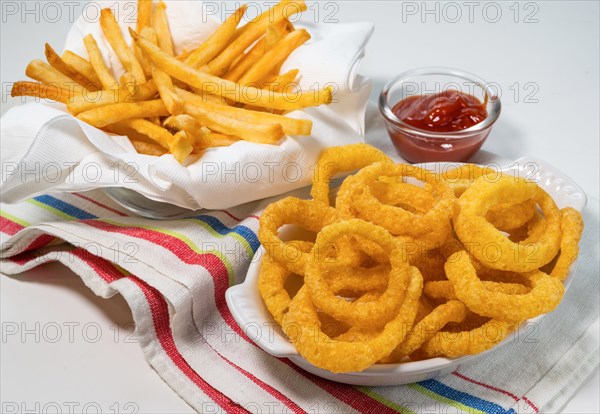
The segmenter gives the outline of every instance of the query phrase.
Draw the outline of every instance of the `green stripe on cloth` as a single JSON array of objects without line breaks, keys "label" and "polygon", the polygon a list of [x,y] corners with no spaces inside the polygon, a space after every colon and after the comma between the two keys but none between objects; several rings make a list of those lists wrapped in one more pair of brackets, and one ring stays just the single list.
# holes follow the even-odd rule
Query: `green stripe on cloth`
[{"label": "green stripe on cloth", "polygon": [[30,223],[24,220],[6,212],[7,211],[1,210],[0,211],[0,216],[4,217],[9,220],[21,225],[21,226],[26,227],[30,226]]},{"label": "green stripe on cloth", "polygon": [[232,237],[239,241],[244,247],[249,257],[253,257],[254,252],[248,240],[241,235],[232,230],[231,232],[224,235],[220,233],[216,230],[208,223],[204,221],[197,219],[189,219],[185,221],[187,221],[203,228],[209,232],[213,236],[217,238]]},{"label": "green stripe on cloth", "polygon": [[375,392],[371,389],[363,386],[357,386],[356,388],[363,393],[388,407],[399,412],[407,414],[415,414],[417,413],[407,408],[401,406],[387,399],[381,395]]},{"label": "green stripe on cloth", "polygon": [[485,412],[465,405],[456,401],[440,395],[416,383],[412,384],[408,384],[407,386],[422,394],[442,403],[446,404],[459,409],[467,413],[472,414],[486,414]]},{"label": "green stripe on cloth", "polygon": [[50,206],[34,199],[28,199],[27,202],[34,205],[55,215],[70,221],[75,219],[76,218],[56,208]]},{"label": "green stripe on cloth", "polygon": [[[203,251],[190,239],[186,236],[178,232],[146,225],[136,224],[132,227],[136,227],[167,235],[178,239],[184,243],[193,251],[198,254],[212,254],[222,261],[228,273],[228,278],[230,287],[234,282],[234,274],[233,267],[229,259],[224,254],[219,251]],[[131,225],[108,219],[101,219],[97,220],[119,227],[131,227]]]}]

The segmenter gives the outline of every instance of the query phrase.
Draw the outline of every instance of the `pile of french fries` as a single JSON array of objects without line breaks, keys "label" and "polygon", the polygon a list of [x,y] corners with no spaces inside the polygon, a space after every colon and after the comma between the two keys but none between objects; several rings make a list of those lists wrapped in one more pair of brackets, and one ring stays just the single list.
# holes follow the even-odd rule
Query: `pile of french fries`
[{"label": "pile of french fries", "polygon": [[299,75],[297,68],[280,75],[281,66],[292,52],[311,38],[305,29],[295,29],[287,18],[306,9],[305,0],[284,0],[244,25],[239,26],[247,8],[244,4],[225,20],[207,40],[194,49],[176,56],[166,13],[166,5],[162,0],[155,5],[152,0],[138,0],[138,18],[135,30],[129,29],[134,44],[128,45],[111,9],[102,9],[100,22],[103,33],[126,72],[117,80],[110,71],[93,36],[88,34],[83,40],[88,55],[87,59],[67,50],[60,56],[46,43],[46,62],[37,59],[28,64],[26,75],[37,82],[24,81],[13,84],[12,96],[31,96],[57,101],[65,104],[69,112],[81,120],[110,133],[128,136],[136,150],[141,153],[158,156],[170,152],[181,164],[191,154],[202,154],[207,148],[230,145],[240,140],[274,145],[285,135],[310,135],[312,126],[311,120],[290,118],[284,114],[290,111],[332,102],[332,90],[328,87],[314,91],[298,91],[296,80]]}]

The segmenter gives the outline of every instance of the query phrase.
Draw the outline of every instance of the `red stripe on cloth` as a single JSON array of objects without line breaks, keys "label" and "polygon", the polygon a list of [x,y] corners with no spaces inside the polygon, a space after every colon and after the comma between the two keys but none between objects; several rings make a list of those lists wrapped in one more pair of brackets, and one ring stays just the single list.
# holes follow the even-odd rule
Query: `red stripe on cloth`
[{"label": "red stripe on cloth", "polygon": [[[134,227],[122,227],[99,221],[83,221],[89,225],[110,232],[115,232],[146,240],[161,246],[170,251],[184,262],[190,264],[197,264],[206,268],[213,278],[215,289],[215,301],[221,316],[230,328],[250,344],[257,346],[242,330],[236,323],[227,306],[224,297],[226,290],[229,286],[227,271],[220,259],[216,256],[211,254],[200,254],[195,252],[185,243],[176,237],[155,231]],[[330,382],[308,373],[295,365],[291,361],[279,359],[309,380],[336,398],[362,412],[396,413],[396,411],[372,398],[353,387]]]},{"label": "red stripe on cloth", "polygon": [[516,401],[518,401],[521,399],[516,396],[508,391],[477,381],[455,371],[452,374],[459,378],[460,378],[466,381],[483,387],[506,395],[510,397]]},{"label": "red stripe on cloth", "polygon": [[24,252],[8,258],[10,261],[19,265],[22,266],[33,260],[34,260],[38,257],[36,251],[28,251]]},{"label": "red stripe on cloth", "polygon": [[249,372],[238,366],[217,352],[218,356],[230,365],[232,366],[262,388],[266,390],[286,405],[292,412],[297,413],[305,413],[305,411],[292,401],[286,396],[279,391],[257,378]]},{"label": "red stripe on cloth", "polygon": [[362,413],[392,414],[396,414],[399,412],[361,392],[353,386],[334,382],[321,378],[304,370],[296,365],[288,359],[280,359],[297,372],[331,395],[358,411]]},{"label": "red stripe on cloth", "polygon": [[31,242],[24,250],[25,251],[33,250],[47,246],[50,243],[54,240],[55,240],[55,237],[51,235],[47,234],[42,234]]},{"label": "red stripe on cloth", "polygon": [[25,227],[21,225],[6,218],[7,217],[0,216],[0,231],[11,236],[17,233]]},{"label": "red stripe on cloth", "polygon": [[[179,352],[175,344],[169,322],[169,317],[168,306],[164,298],[160,292],[135,276],[131,275],[126,277],[138,286],[148,301],[151,311],[156,335],[163,349],[176,366],[205,393],[227,412],[234,413],[248,413],[248,411],[228,398],[227,396],[214,388],[209,384],[192,369],[187,362]],[[97,273],[105,280],[109,283],[124,277],[111,263],[82,249],[76,249],[73,253],[88,264]]]},{"label": "red stripe on cloth", "polygon": [[[222,212],[226,214],[235,220],[239,222],[243,220],[235,216],[229,212],[225,210],[215,210]],[[259,219],[259,217],[255,215],[249,215],[251,216],[247,216],[247,218],[252,218]]]},{"label": "red stripe on cloth", "polygon": [[[243,333],[232,317],[226,304],[225,297],[225,292],[229,286],[229,277],[227,269],[219,257],[211,253],[198,253],[194,251],[184,242],[176,237],[156,231],[137,227],[123,227],[100,221],[87,220],[82,222],[95,228],[109,232],[118,233],[148,241],[164,248],[172,253],[182,261],[187,264],[193,264],[202,266],[208,271],[212,278],[215,286],[214,297],[217,308],[229,326],[238,334],[243,335]],[[227,319],[225,315],[229,316]]]},{"label": "red stripe on cloth", "polygon": [[[148,301],[152,314],[156,334],[165,352],[177,367],[207,395],[228,413],[248,413],[250,412],[234,402],[224,394],[214,388],[209,384],[193,370],[178,351],[174,342],[169,324],[168,307],[163,297],[158,291],[133,275],[127,277],[138,286]],[[125,277],[108,261],[92,254],[88,251],[81,248],[76,248],[71,252],[86,263],[101,277],[106,281],[110,283]],[[18,264],[24,264],[35,257],[32,252],[25,252]],[[9,259],[15,261],[16,256]]]},{"label": "red stripe on cloth", "polygon": [[216,210],[222,212],[226,214],[230,217],[239,222],[243,220],[235,216],[229,212],[225,210]]},{"label": "red stripe on cloth", "polygon": [[539,412],[539,408],[532,402],[527,398],[524,395],[522,398],[527,404],[533,408],[536,413]]},{"label": "red stripe on cloth", "polygon": [[110,211],[120,216],[127,216],[127,214],[112,208],[89,197],[83,195],[79,193],[72,193],[73,195],[83,199],[96,205],[103,208],[108,211]]},{"label": "red stripe on cloth", "polygon": [[[86,224],[107,231],[116,232],[143,239],[159,245],[170,251],[185,263],[199,265],[205,268],[212,277],[215,288],[215,301],[218,309],[222,317],[230,328],[240,336],[250,343],[256,345],[245,334],[234,320],[226,304],[225,297],[225,292],[229,285],[228,273],[226,268],[222,261],[214,254],[199,254],[195,252],[185,243],[176,237],[150,230],[134,227],[121,227],[98,221],[85,221]],[[270,394],[294,411],[298,410],[302,411],[299,407],[281,393],[262,381],[256,383],[255,378],[250,378],[247,372],[238,367],[241,371],[245,375]]]},{"label": "red stripe on cloth", "polygon": [[101,277],[107,282],[110,283],[125,277],[122,273],[117,270],[113,264],[102,258],[93,254],[82,248],[77,248],[72,251],[72,254],[85,262],[89,266]]},{"label": "red stripe on cloth", "polygon": [[452,374],[466,381],[483,387],[509,396],[518,402],[518,401],[523,400],[537,412],[540,410],[537,406],[524,396],[520,398],[513,394],[508,391],[477,381],[455,371]]},{"label": "red stripe on cloth", "polygon": [[[12,236],[25,227],[20,224],[12,221],[5,217],[0,217],[0,229],[6,234]],[[31,242],[23,251],[33,250],[45,246],[55,239],[53,235],[43,234],[38,237]]]}]

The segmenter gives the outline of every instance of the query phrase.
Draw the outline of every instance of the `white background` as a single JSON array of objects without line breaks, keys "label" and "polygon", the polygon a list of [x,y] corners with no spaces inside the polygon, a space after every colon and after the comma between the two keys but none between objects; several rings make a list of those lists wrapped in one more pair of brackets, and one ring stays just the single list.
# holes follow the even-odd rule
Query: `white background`
[{"label": "white background", "polygon": [[[599,102],[599,30],[600,10],[598,1],[462,2],[363,1],[309,3],[305,18],[326,24],[355,21],[373,21],[377,27],[359,72],[373,80],[375,100],[384,83],[399,72],[422,66],[452,66],[472,72],[501,87],[503,109],[501,116],[483,149],[507,159],[533,155],[558,167],[582,186],[589,196],[599,197]],[[131,315],[124,300],[119,297],[106,300],[95,297],[76,276],[58,265],[50,265],[15,278],[0,277],[2,328],[19,329],[19,334],[1,339],[1,402],[15,402],[23,409],[40,411],[57,403],[65,412],[82,410],[86,403],[91,413],[99,406],[103,412],[191,412],[190,408],[170,390],[146,363],[135,340],[127,337],[133,330]],[[69,6],[78,17],[86,2],[71,2],[72,6],[56,2],[13,2],[2,0],[0,70],[2,89],[2,113],[19,101],[9,98],[6,93],[13,81],[25,79],[24,70],[30,60],[43,57],[43,43],[48,42],[60,51],[70,25]],[[597,370],[565,409],[564,413],[600,413],[598,397],[599,381]],[[55,338],[57,324],[61,335],[55,344],[45,340],[43,336]],[[33,332],[21,338],[24,328],[40,333],[38,341]],[[34,11],[23,15],[24,7]],[[223,11],[224,3],[214,3]]]}]

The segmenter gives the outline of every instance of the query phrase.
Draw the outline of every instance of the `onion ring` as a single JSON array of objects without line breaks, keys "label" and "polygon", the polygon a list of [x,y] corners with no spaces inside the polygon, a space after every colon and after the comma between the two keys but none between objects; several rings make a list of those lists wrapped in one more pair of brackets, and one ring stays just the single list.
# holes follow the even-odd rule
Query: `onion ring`
[{"label": "onion ring", "polygon": [[460,197],[465,190],[478,178],[484,175],[491,174],[501,174],[494,169],[473,164],[465,164],[461,166],[453,169],[446,170],[441,172],[440,177],[443,183],[452,189],[456,197]]},{"label": "onion ring", "polygon": [[435,199],[429,190],[409,183],[397,182],[376,181],[370,184],[372,193],[382,204],[399,206],[414,213],[419,213],[423,214],[431,208],[435,202]]},{"label": "onion ring", "polygon": [[440,331],[436,334],[420,348],[416,352],[420,358],[430,358],[442,356],[453,358],[465,355],[478,354],[493,347],[505,339],[508,335],[520,323],[492,319],[479,327],[468,331],[462,331],[454,333],[444,331]]},{"label": "onion ring", "polygon": [[380,363],[396,363],[401,361],[404,357],[408,356],[422,346],[422,344],[429,340],[448,323],[460,323],[466,318],[468,311],[463,303],[457,300],[453,300],[436,307],[433,311],[419,322],[409,331],[404,340],[389,356],[382,359]]},{"label": "onion ring", "polygon": [[[259,291],[267,308],[277,323],[281,324],[283,317],[289,306],[292,300],[284,286],[287,279],[292,273],[285,265],[272,259],[266,252],[262,259],[260,269],[258,284]],[[299,241],[290,242],[301,251],[308,252],[312,249],[312,243]]]},{"label": "onion ring", "polygon": [[[339,320],[355,326],[373,326],[376,320],[380,326],[392,319],[402,301],[410,273],[410,266],[402,257],[402,252],[394,238],[383,228],[358,219],[352,219],[347,221],[332,224],[323,228],[319,233],[312,251],[308,258],[305,275],[305,283],[309,290],[313,303],[321,310]],[[387,288],[376,301],[360,303],[351,303],[342,298],[336,296],[323,276],[323,261],[316,252],[319,246],[334,243],[339,237],[357,235],[363,238],[379,244],[390,258],[391,269]]]},{"label": "onion ring", "polygon": [[[560,213],[555,203],[549,195],[534,183],[521,178],[502,176],[495,182],[488,181],[485,176],[475,181],[463,194],[458,201],[459,206],[454,216],[454,228],[462,243],[470,247],[469,252],[485,265],[494,269],[524,272],[535,270],[549,262],[555,257],[559,249],[561,237],[560,222]],[[542,210],[546,223],[545,231],[535,242],[515,243],[508,239],[505,234],[501,232],[488,222],[485,216],[490,207],[504,201],[509,197],[511,202],[519,203],[529,199],[535,200]],[[495,255],[490,258],[490,247]]]},{"label": "onion ring", "polygon": [[561,229],[563,233],[560,247],[560,251],[558,259],[550,274],[551,276],[556,277],[561,281],[565,279],[569,272],[571,266],[578,256],[579,250],[579,243],[583,230],[584,224],[581,214],[576,210],[572,208],[565,208],[561,210]]},{"label": "onion ring", "polygon": [[[336,205],[342,218],[358,217],[386,228],[394,235],[408,236],[416,241],[428,242],[433,249],[447,240],[451,232],[450,218],[453,212],[454,204],[456,200],[451,190],[440,182],[439,176],[431,171],[405,164],[376,163],[363,169],[343,183],[337,196]],[[395,206],[383,204],[373,194],[370,189],[369,184],[377,180],[379,176],[402,177],[411,177],[428,184],[438,198],[432,207],[424,214],[417,214]]]},{"label": "onion ring", "polygon": [[532,287],[531,291],[525,294],[508,294],[489,290],[477,276],[474,268],[470,262],[468,255],[459,252],[450,257],[445,267],[446,274],[451,283],[457,299],[464,303],[474,313],[496,319],[515,321],[520,321],[552,311],[560,302],[565,292],[565,288],[561,281],[538,270],[526,275],[531,282]]},{"label": "onion ring", "polygon": [[[447,280],[440,281],[436,281],[426,282],[424,286],[423,293],[428,297],[432,299],[449,301],[458,299],[455,293],[451,282]],[[517,283],[507,283],[491,281],[482,281],[483,286],[487,290],[494,292],[512,295],[519,294],[526,294],[532,289],[527,286]]]},{"label": "onion ring", "polygon": [[536,212],[536,203],[532,200],[527,200],[519,204],[507,203],[500,203],[490,208],[486,215],[486,219],[500,231],[508,232],[524,225],[529,221],[530,221]]},{"label": "onion ring", "polygon": [[[299,199],[292,197],[287,197],[269,205],[261,215],[258,237],[262,245],[273,259],[285,265],[291,272],[303,275],[309,253],[300,251],[292,245],[286,243],[277,236],[279,228],[287,224],[296,224],[310,231],[317,232],[326,225],[336,220],[337,216],[335,209],[320,203]],[[295,253],[294,257],[290,257],[290,248]]]},{"label": "onion ring", "polygon": [[376,162],[393,162],[390,158],[375,147],[362,143],[343,146],[327,148],[322,151],[319,157],[313,178],[313,184],[311,190],[311,195],[315,201],[330,205],[329,197],[330,191],[330,181],[337,173],[354,171]]},{"label": "onion ring", "polygon": [[414,322],[422,289],[422,278],[417,269],[412,267],[405,296],[398,311],[392,320],[388,322],[380,333],[370,340],[355,342],[336,341],[324,334],[321,330],[316,310],[311,300],[308,286],[304,286],[293,299],[288,312],[284,318],[282,328],[299,353],[313,365],[336,373],[358,371],[363,370],[390,353],[405,337],[407,330],[407,326],[411,327]]}]

